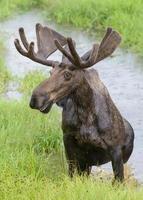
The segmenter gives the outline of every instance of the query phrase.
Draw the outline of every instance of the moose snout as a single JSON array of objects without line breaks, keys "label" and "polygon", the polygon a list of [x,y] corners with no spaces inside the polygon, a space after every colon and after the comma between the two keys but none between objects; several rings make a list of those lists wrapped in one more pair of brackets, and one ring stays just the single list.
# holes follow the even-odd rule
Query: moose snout
[{"label": "moose snout", "polygon": [[34,109],[38,109],[39,105],[38,106],[38,101],[36,95],[32,95],[31,99],[29,104],[30,108]]},{"label": "moose snout", "polygon": [[38,109],[42,108],[45,104],[48,104],[46,103],[50,100],[49,99],[47,95],[39,95],[33,94],[31,97],[31,99],[29,105],[32,109]]}]

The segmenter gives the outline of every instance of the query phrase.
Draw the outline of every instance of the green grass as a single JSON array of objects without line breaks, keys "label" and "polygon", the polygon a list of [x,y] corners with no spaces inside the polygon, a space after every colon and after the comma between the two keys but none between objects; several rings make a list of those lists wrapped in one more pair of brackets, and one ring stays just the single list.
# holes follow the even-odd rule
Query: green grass
[{"label": "green grass", "polygon": [[117,30],[121,33],[123,40],[122,45],[138,53],[143,54],[143,25],[142,27],[143,15],[142,9],[143,7],[143,0],[138,0],[135,4],[135,0],[126,0],[128,1],[120,0],[115,1],[111,0],[81,0],[77,2],[76,0],[69,1],[67,0],[56,0],[51,6],[50,10],[50,14],[58,23],[67,24],[71,24],[76,27],[79,27],[85,30],[96,32],[104,31],[106,27],[110,26]]},{"label": "green grass", "polygon": [[4,58],[3,60],[5,50],[3,44],[1,40],[0,42],[0,93],[3,93],[5,90],[8,82],[11,78],[11,76],[6,67],[4,62]]},{"label": "green grass", "polygon": [[19,91],[26,95],[31,95],[34,88],[47,78],[48,78],[48,73],[47,75],[45,74],[41,71],[35,70],[37,71],[33,71],[27,74],[23,79],[19,79]]},{"label": "green grass", "polygon": [[38,5],[39,2],[40,4],[40,1],[38,0],[21,0],[23,1],[19,0],[1,0],[0,3],[0,20],[3,20],[9,17],[10,16],[18,14],[29,10]]},{"label": "green grass", "polygon": [[[1,131],[0,137],[1,137],[0,141],[2,146],[5,145],[8,147],[13,148],[17,150],[17,148],[29,148],[33,147],[38,151],[42,151],[42,149],[47,152],[50,152],[55,149],[55,150],[59,149],[59,148],[61,144],[61,133],[60,126],[59,113],[57,109],[53,108],[53,112],[49,113],[47,117],[39,112],[31,110],[28,104],[28,101],[24,102],[24,101],[17,102],[13,101],[7,101],[1,100],[0,105],[0,113],[1,111],[0,120],[0,133]],[[53,126],[54,122],[55,120],[56,126]],[[15,145],[16,143],[17,147]]]},{"label": "green grass", "polygon": [[44,115],[37,111],[34,111],[29,108],[28,103],[23,100],[18,102],[12,101],[1,100],[0,103],[0,174],[0,199],[5,200],[22,200],[29,199],[33,200],[38,199],[60,200],[101,199],[99,200],[106,199],[124,199],[128,200],[143,199],[143,191],[141,187],[137,189],[132,185],[118,185],[112,186],[111,181],[106,179],[103,181],[98,178],[90,177],[91,178],[82,177],[80,178],[76,176],[72,181],[67,176],[67,169],[62,141],[62,135],[60,127],[60,114],[58,109],[54,107],[48,115]]},{"label": "green grass", "polygon": [[143,6],[143,1],[139,0],[136,2],[133,0],[115,0],[117,1],[111,0],[77,0],[54,0],[56,1],[50,0],[34,0],[30,1],[26,0],[20,1],[22,0],[0,0],[0,20],[4,19],[9,16],[35,8],[42,8],[39,12],[43,13],[47,17],[54,18],[58,23],[63,24],[69,24],[87,31],[92,31],[93,35],[95,31],[99,33],[105,30],[106,26],[111,26],[120,32],[123,38],[122,46],[132,49],[131,50],[143,55],[143,28],[142,24],[143,18],[143,14],[142,10]]},{"label": "green grass", "polygon": [[62,149],[62,136],[60,126],[59,111],[54,107],[51,113],[47,116],[40,113],[41,112],[31,110],[27,101],[25,104],[24,100],[19,102],[2,100],[1,98],[0,105],[0,173],[0,182],[5,180],[8,174],[18,178],[23,177],[31,177],[31,176],[36,178],[40,177],[42,178],[46,176],[51,177],[56,176],[56,170],[54,166],[56,161],[59,164],[58,173],[60,173],[60,166],[63,171],[64,159]]},{"label": "green grass", "polygon": [[31,199],[32,200],[40,200],[38,199],[47,200],[84,200],[82,199],[90,200],[94,200],[92,199],[99,200],[97,199],[104,200],[116,200],[114,199],[123,200],[142,200],[143,198],[143,190],[137,191],[133,189],[130,189],[122,185],[113,187],[112,185],[107,182],[102,182],[98,180],[95,183],[95,180],[91,178],[92,179],[80,178],[76,178],[72,181],[66,177],[63,176],[60,181],[52,181],[46,178],[40,179],[35,178],[31,177],[26,177],[20,178],[16,177],[12,177],[8,174],[7,178],[6,178],[5,182],[8,182],[8,186],[6,189],[4,183],[0,183],[1,196],[0,198],[3,200],[20,200],[22,199],[27,200]]}]

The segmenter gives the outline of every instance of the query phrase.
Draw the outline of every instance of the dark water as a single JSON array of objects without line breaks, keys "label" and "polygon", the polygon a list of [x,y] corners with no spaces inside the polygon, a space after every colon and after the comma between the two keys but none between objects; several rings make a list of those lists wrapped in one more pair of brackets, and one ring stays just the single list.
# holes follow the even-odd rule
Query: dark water
[{"label": "dark water", "polygon": [[[118,49],[113,56],[101,62],[95,66],[99,73],[101,78],[107,87],[114,101],[124,117],[130,122],[134,129],[135,133],[135,142],[134,151],[128,163],[129,163],[132,168],[134,173],[138,180],[143,181],[143,133],[142,129],[143,123],[142,121],[143,117],[143,60],[141,60],[134,54],[132,54],[121,49]],[[33,62],[28,59],[21,56],[15,49],[13,42],[14,38],[18,37],[18,28],[22,26],[24,27],[29,39],[33,41],[35,37],[34,26],[35,23],[40,22],[49,26],[55,29],[60,32],[66,36],[70,36],[77,41],[77,45],[78,51],[82,54],[91,48],[92,43],[96,41],[96,36],[95,38],[91,37],[85,33],[65,26],[63,27],[50,22],[45,22],[35,11],[20,16],[0,24],[0,32],[4,37],[5,43],[7,47],[6,60],[7,65],[12,74],[17,76],[22,77],[30,71],[37,69],[41,69],[45,71],[49,70],[49,68]],[[9,98],[14,98],[18,99],[22,96],[16,90],[18,84],[11,82],[8,88],[8,91],[6,95]],[[55,60],[61,59],[61,55],[57,53],[53,56]],[[102,167],[104,169],[111,169],[110,164],[108,164]]]}]

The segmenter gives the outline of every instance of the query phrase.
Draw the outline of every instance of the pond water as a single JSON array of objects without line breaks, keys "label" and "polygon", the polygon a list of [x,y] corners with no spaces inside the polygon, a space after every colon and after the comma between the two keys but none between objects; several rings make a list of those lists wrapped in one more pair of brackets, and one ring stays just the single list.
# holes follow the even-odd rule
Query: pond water
[{"label": "pond water", "polygon": [[[126,51],[122,49],[117,49],[113,56],[108,58],[94,66],[98,71],[101,78],[107,87],[115,103],[124,117],[130,122],[134,129],[135,133],[135,141],[133,154],[128,162],[132,168],[136,178],[142,182],[143,182],[143,137],[142,125],[143,115],[143,60],[139,59],[136,55]],[[16,50],[13,43],[14,39],[18,37],[18,28],[22,26],[26,29],[25,30],[30,42],[35,39],[35,30],[34,25],[38,22],[47,25],[52,28],[58,31],[66,36],[70,36],[77,41],[77,47],[78,51],[82,54],[91,48],[92,44],[96,41],[96,35],[92,37],[85,33],[67,26],[60,26],[52,22],[44,21],[38,11],[34,11],[13,18],[5,22],[0,23],[0,32],[3,36],[5,44],[7,48],[6,55],[6,63],[8,68],[14,76],[22,77],[32,70],[41,69],[46,72],[49,68],[33,62],[30,60],[20,55]],[[9,98],[20,98],[21,94],[16,91],[17,85],[16,83],[10,83],[6,96]],[[56,60],[61,60],[61,53],[55,53],[54,58]],[[106,164],[101,168],[111,170],[111,164]]]}]

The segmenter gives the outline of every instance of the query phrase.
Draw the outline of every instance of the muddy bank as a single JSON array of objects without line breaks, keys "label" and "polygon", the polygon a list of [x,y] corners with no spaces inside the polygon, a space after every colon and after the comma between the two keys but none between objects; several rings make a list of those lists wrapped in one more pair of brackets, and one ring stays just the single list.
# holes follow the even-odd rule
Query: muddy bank
[{"label": "muddy bank", "polygon": [[[123,50],[118,49],[113,56],[97,64],[95,67],[98,71],[103,81],[107,87],[114,101],[124,117],[128,119],[132,125],[134,129],[135,133],[135,144],[134,151],[128,163],[130,164],[136,177],[141,181],[143,181],[143,161],[142,157],[143,147],[142,143],[143,139],[142,123],[143,115],[143,60],[139,60],[136,56]],[[82,54],[92,47],[92,43],[96,41],[96,33],[95,38],[91,37],[85,33],[79,31],[65,26],[59,26],[55,23],[49,22],[44,21],[41,16],[35,11],[22,15],[21,15],[0,24],[0,34],[3,34],[5,44],[7,48],[6,58],[6,64],[13,75],[20,77],[24,77],[29,71],[37,69],[41,69],[46,72],[49,68],[33,62],[17,53],[13,44],[14,39],[18,36],[18,28],[22,26],[24,27],[28,37],[29,41],[34,40],[35,36],[34,24],[38,22],[49,26],[55,29],[60,32],[66,36],[70,36],[77,41],[77,47],[78,51]],[[8,97],[14,96],[15,99],[19,94],[16,90],[16,86],[11,84],[9,90],[7,93]],[[61,59],[61,53],[56,53],[53,57],[57,60]],[[101,168],[107,168],[111,170],[110,164],[106,165]]]}]

